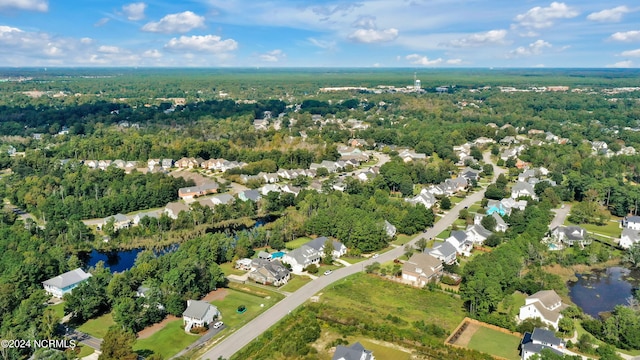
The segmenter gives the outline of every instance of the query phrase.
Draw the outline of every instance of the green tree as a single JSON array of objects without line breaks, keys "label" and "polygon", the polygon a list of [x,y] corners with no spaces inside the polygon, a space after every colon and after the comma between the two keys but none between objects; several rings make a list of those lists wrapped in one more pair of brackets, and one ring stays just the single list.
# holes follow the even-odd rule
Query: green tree
[{"label": "green tree", "polygon": [[452,205],[451,200],[447,197],[443,197],[440,201],[440,208],[444,210],[448,210],[451,209]]},{"label": "green tree", "polygon": [[492,216],[484,216],[481,220],[481,225],[486,229],[493,232],[495,229],[497,225],[497,220]]},{"label": "green tree", "polygon": [[107,332],[103,340],[101,347],[102,352],[99,356],[98,360],[135,360],[139,357],[133,350],[133,346],[136,340],[136,335],[132,332],[123,330],[118,326],[111,326]]},{"label": "green tree", "polygon": [[329,265],[333,263],[333,249],[334,251],[333,241],[330,239],[328,237],[324,244],[323,249],[323,263]]}]

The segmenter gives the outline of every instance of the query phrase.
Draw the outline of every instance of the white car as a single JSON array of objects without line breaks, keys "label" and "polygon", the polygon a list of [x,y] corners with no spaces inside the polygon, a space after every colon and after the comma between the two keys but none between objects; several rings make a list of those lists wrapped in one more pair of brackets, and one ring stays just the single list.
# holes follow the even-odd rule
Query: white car
[{"label": "white car", "polygon": [[330,275],[332,272],[332,270],[326,270],[324,273],[324,275]]},{"label": "white car", "polygon": [[378,258],[379,254],[378,253],[374,253],[376,254],[373,254],[372,258],[374,259]]},{"label": "white car", "polygon": [[217,321],[219,322],[214,323],[213,328],[216,329],[217,329],[223,326],[225,324],[221,321]]}]

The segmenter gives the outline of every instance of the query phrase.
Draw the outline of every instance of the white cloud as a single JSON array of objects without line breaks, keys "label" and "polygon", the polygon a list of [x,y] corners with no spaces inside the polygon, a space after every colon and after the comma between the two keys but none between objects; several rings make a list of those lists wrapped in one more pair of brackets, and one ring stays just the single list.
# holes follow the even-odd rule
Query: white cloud
[{"label": "white cloud", "polygon": [[149,22],[142,27],[143,31],[162,33],[185,33],[196,28],[203,28],[204,26],[205,18],[190,11],[185,11],[185,12],[167,15],[158,22]]},{"label": "white cloud", "polygon": [[110,21],[110,18],[104,17],[106,18],[102,18],[95,23],[94,26],[96,27],[100,27],[106,24]]},{"label": "white cloud", "polygon": [[618,32],[614,33],[610,38],[611,40],[628,42],[629,41],[640,41],[640,31],[634,30],[635,31]]},{"label": "white cloud", "polygon": [[153,58],[157,59],[162,57],[162,54],[156,49],[152,49],[154,50],[148,50],[143,53],[142,56],[148,58]]},{"label": "white cloud", "polygon": [[323,40],[312,38],[307,38],[308,42],[317,47],[322,48],[320,49],[334,50],[336,46],[336,42],[335,41],[331,41]]},{"label": "white cloud", "polygon": [[0,9],[6,8],[9,9],[27,10],[44,12],[48,11],[48,0],[0,0]]},{"label": "white cloud", "polygon": [[630,60],[624,60],[626,61],[621,61],[613,64],[607,65],[607,67],[612,68],[629,68],[634,67],[634,63]]},{"label": "white cloud", "polygon": [[421,56],[417,54],[410,54],[405,57],[405,59],[410,61],[412,65],[413,64],[415,65],[430,66],[437,65],[443,62],[442,58],[431,60],[426,56]]},{"label": "white cloud", "polygon": [[371,29],[375,29],[376,27],[376,18],[372,16],[361,16],[351,25],[356,28]]},{"label": "white cloud", "polygon": [[363,43],[370,43],[389,42],[395,40],[398,36],[398,30],[394,28],[384,30],[368,29],[358,29],[349,35],[348,38],[353,41]]},{"label": "white cloud", "polygon": [[103,45],[98,47],[97,51],[104,54],[118,54],[123,53],[123,49],[120,48],[116,46],[107,46]]},{"label": "white cloud", "polygon": [[260,60],[267,62],[278,62],[287,56],[279,49],[275,49],[264,54],[260,54],[259,56]]},{"label": "white cloud", "polygon": [[519,57],[537,55],[541,54],[544,48],[551,48],[552,46],[551,44],[543,40],[538,40],[525,47],[521,46],[514,50],[509,53],[511,57]]},{"label": "white cloud", "polygon": [[623,51],[620,55],[620,56],[629,57],[640,57],[640,49],[637,49],[633,50]]},{"label": "white cloud", "polygon": [[555,20],[573,18],[578,16],[579,12],[568,6],[564,3],[557,2],[553,2],[547,7],[542,7],[538,6],[530,9],[526,13],[517,15],[515,21],[519,23],[520,26],[538,29],[551,27],[554,23]]},{"label": "white cloud", "polygon": [[125,5],[122,8],[123,11],[128,20],[134,21],[144,19],[145,15],[145,10],[148,5],[142,2],[136,2],[138,3],[133,3]]},{"label": "white cloud", "polygon": [[233,51],[237,49],[238,45],[235,40],[231,39],[222,40],[219,36],[213,35],[207,35],[203,36],[182,36],[179,38],[173,38],[164,46],[167,50],[174,51],[183,51],[206,52],[220,54]]},{"label": "white cloud", "polygon": [[507,34],[507,31],[503,29],[499,30],[492,30],[485,32],[472,34],[466,37],[450,41],[448,45],[456,47],[467,47],[482,46],[494,44],[501,45],[506,44],[505,38]]},{"label": "white cloud", "polygon": [[587,16],[588,21],[589,20],[601,22],[617,22],[621,21],[623,15],[632,11],[626,6],[618,6],[618,7],[607,9],[597,12],[592,13]]},{"label": "white cloud", "polygon": [[457,65],[462,64],[462,59],[450,59],[446,61],[447,64],[452,65]]}]

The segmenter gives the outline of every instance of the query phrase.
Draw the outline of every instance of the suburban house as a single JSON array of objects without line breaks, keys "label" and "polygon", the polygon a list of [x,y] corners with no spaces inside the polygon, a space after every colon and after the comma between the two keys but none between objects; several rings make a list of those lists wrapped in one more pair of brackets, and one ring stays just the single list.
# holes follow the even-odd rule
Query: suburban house
[{"label": "suburban house", "polygon": [[262,196],[259,191],[255,190],[251,189],[253,190],[248,190],[242,191],[238,193],[238,198],[243,201],[248,201],[255,202],[259,201],[262,197]]},{"label": "suburban house", "polygon": [[226,205],[229,204],[234,201],[234,197],[232,195],[226,193],[215,195],[209,198],[214,205],[218,205],[222,204]]},{"label": "suburban house", "polygon": [[462,176],[454,179],[446,179],[442,185],[444,186],[445,190],[445,192],[451,195],[459,191],[466,189],[469,184],[469,183],[468,179]]},{"label": "suburban house", "polygon": [[217,307],[205,301],[193,300],[187,300],[187,307],[183,314],[183,321],[185,325],[185,332],[189,332],[194,327],[206,327],[216,319],[220,318],[221,315]]},{"label": "suburban house", "polygon": [[387,221],[386,219],[384,222],[385,231],[387,235],[387,236],[392,237],[396,235],[397,230],[395,226]]},{"label": "suburban house", "polygon": [[634,243],[640,242],[640,231],[629,228],[624,228],[622,231],[621,238],[619,239],[619,243],[618,245],[622,248],[627,249],[631,247]]},{"label": "suburban house", "polygon": [[444,242],[435,244],[432,248],[425,249],[425,252],[434,257],[440,260],[444,263],[450,265],[456,263],[456,250],[455,246],[450,243],[451,242]]},{"label": "suburban house", "polygon": [[191,169],[200,167],[200,164],[205,161],[204,160],[199,158],[195,158],[191,157],[191,158],[184,157],[175,162],[175,166],[178,168],[185,169]]},{"label": "suburban house", "polygon": [[534,189],[534,185],[526,182],[518,182],[511,188],[511,198],[516,199],[523,197],[530,197],[535,200],[537,196]]},{"label": "suburban house", "polygon": [[415,151],[406,149],[399,152],[398,156],[403,159],[404,162],[408,162],[416,160],[426,159],[426,154],[420,153],[416,153]]},{"label": "suburban house", "polygon": [[349,347],[338,345],[332,358],[332,360],[376,360],[372,353],[372,351],[367,350],[358,342]]},{"label": "suburban house", "polygon": [[171,202],[166,205],[163,211],[168,216],[174,220],[178,218],[179,213],[183,211],[188,212],[190,211],[190,207],[185,204],[180,202]]},{"label": "suburban house", "polygon": [[636,230],[640,230],[640,216],[634,216],[631,216],[623,218],[622,223],[623,227],[626,228]]},{"label": "suburban house", "polygon": [[[322,236],[324,237],[319,237],[312,240],[304,244],[314,249],[319,252],[322,257],[324,254],[324,248],[328,239],[329,238]],[[340,242],[336,240],[332,240],[333,247],[332,256],[334,258],[339,258],[347,253],[347,249],[345,245]]]},{"label": "suburban house", "polygon": [[578,226],[558,226],[551,230],[551,237],[558,241],[561,241],[567,245],[572,246],[578,244],[582,246],[590,244],[592,240],[588,236],[586,230]]},{"label": "suburban house", "polygon": [[252,271],[248,274],[249,279],[261,284],[279,286],[286,284],[290,278],[290,271],[278,260],[271,261],[257,258],[252,260],[251,265]]},{"label": "suburban house", "polygon": [[368,146],[366,140],[362,139],[350,139],[348,142],[348,144],[352,147],[363,147]]},{"label": "suburban house", "polygon": [[472,168],[468,167],[461,171],[460,176],[468,180],[469,181],[478,181],[480,178],[480,170],[476,170]]},{"label": "suburban house", "polygon": [[62,298],[64,294],[71,292],[76,287],[81,283],[89,279],[92,275],[84,272],[81,268],[76,268],[76,269],[66,272],[53,278],[47,280],[42,283],[45,291],[56,298]]},{"label": "suburban house", "polygon": [[441,260],[426,253],[416,253],[411,256],[411,258],[404,263],[402,269],[402,279],[405,281],[410,283],[414,286],[422,287],[431,282],[437,281],[441,275],[443,270],[443,265]]},{"label": "suburban house", "polygon": [[312,264],[318,265],[320,263],[321,255],[316,249],[310,247],[305,244],[299,248],[292,251],[284,255],[282,259],[282,262],[290,264],[292,267],[293,272],[302,272],[308,266]]},{"label": "suburban house", "polygon": [[493,217],[496,221],[496,225],[495,230],[497,232],[504,232],[508,229],[508,225],[507,224],[501,216],[496,212],[492,212],[492,214],[490,215],[476,214],[474,218],[474,224],[480,225],[482,220],[485,216]]},{"label": "suburban house", "polygon": [[473,242],[467,238],[467,234],[463,231],[457,230],[453,230],[450,235],[445,241],[449,243],[455,247],[457,253],[463,256],[467,257],[471,255],[471,251],[473,247]]},{"label": "suburban house", "polygon": [[564,356],[565,345],[563,341],[555,336],[553,332],[551,331],[535,327],[532,333],[526,332],[524,335],[520,345],[521,357],[522,360],[527,360],[536,354],[540,354],[542,350],[547,349],[558,355]]},{"label": "suburban house", "polygon": [[260,191],[264,197],[265,196],[269,194],[267,193],[274,192],[280,193],[281,191],[280,186],[279,186],[275,184],[266,184],[260,188]]},{"label": "suburban house", "polygon": [[479,224],[475,224],[471,225],[468,225],[465,231],[468,241],[472,241],[475,244],[483,244],[486,239],[493,234],[493,233],[485,228]]},{"label": "suburban house", "polygon": [[198,186],[186,187],[178,189],[178,196],[182,199],[191,199],[198,196],[202,196],[214,193],[216,193],[218,189],[218,184],[214,182],[203,184]]},{"label": "suburban house", "polygon": [[104,229],[104,226],[113,220],[114,230],[124,229],[122,228],[127,228],[131,225],[131,221],[126,215],[119,213],[115,215],[114,215],[104,218],[102,224],[98,226],[98,229]]},{"label": "suburban house", "polygon": [[419,204],[423,204],[427,209],[431,208],[436,202],[436,200],[435,196],[430,193],[425,189],[423,189],[420,194],[412,198],[408,198],[404,200],[415,205]]},{"label": "suburban house", "polygon": [[548,325],[553,325],[557,330],[559,321],[562,318],[561,311],[568,306],[563,304],[560,297],[558,295],[554,290],[542,290],[526,298],[525,303],[520,309],[518,318],[521,321],[532,318],[538,318]]},{"label": "suburban house", "polygon": [[141,221],[143,218],[147,217],[157,219],[159,218],[161,213],[158,211],[147,211],[149,212],[144,212],[136,214],[133,220],[133,225],[138,225]]}]

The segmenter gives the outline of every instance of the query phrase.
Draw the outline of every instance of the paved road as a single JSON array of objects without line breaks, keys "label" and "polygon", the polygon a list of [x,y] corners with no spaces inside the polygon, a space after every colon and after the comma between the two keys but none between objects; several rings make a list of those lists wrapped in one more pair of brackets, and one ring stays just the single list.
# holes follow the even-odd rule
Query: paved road
[{"label": "paved road", "polygon": [[177,354],[170,358],[173,359],[182,356],[193,349],[201,347],[206,342],[212,338],[224,329],[226,328],[226,324],[221,327],[217,329],[211,328],[203,335],[197,340],[186,348],[181,351]]},{"label": "paved road", "polygon": [[549,226],[550,231],[551,230],[558,226],[562,226],[564,224],[565,220],[569,213],[571,208],[571,204],[564,204],[564,207],[557,209],[552,209],[552,210],[555,214],[555,215]]},{"label": "paved road", "polygon": [[66,336],[71,339],[73,339],[94,349],[99,351],[103,340],[98,338],[93,337],[85,333],[76,330],[72,328],[67,328],[66,332]]},{"label": "paved road", "polygon": [[[287,315],[294,309],[301,305],[312,296],[331,284],[350,275],[363,271],[365,267],[376,261],[382,263],[391,261],[403,255],[404,247],[398,247],[379,255],[378,259],[370,259],[352,266],[346,267],[336,270],[328,276],[321,276],[317,279],[307,284],[266,311],[230,335],[204,354],[201,359],[215,360],[220,357],[228,359],[234,354]],[[485,189],[483,189],[468,196],[447,213],[430,229],[425,233],[421,233],[409,242],[412,246],[419,238],[433,238],[448,227],[457,219],[459,211],[481,200],[484,196]],[[506,170],[496,167],[494,163],[494,176],[493,181]],[[490,163],[490,153],[484,153],[484,161]]]}]

